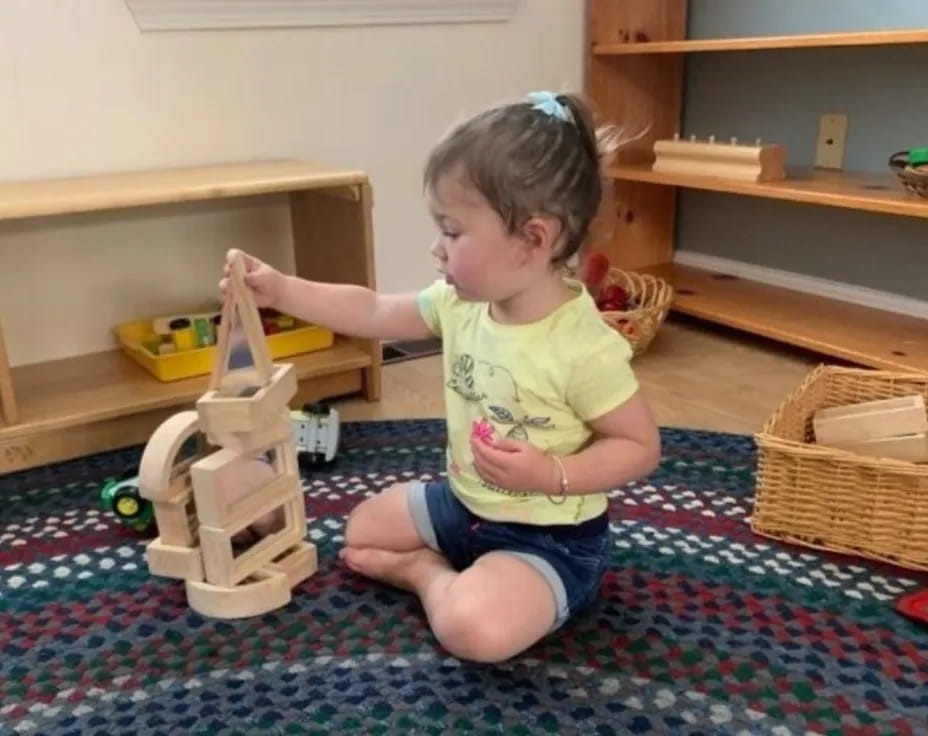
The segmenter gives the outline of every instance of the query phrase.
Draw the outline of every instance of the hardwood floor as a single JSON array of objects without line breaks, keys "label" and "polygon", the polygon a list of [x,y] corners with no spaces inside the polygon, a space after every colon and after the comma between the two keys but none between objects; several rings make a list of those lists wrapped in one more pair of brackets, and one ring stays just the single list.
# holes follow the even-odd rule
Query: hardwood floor
[{"label": "hardwood floor", "polygon": [[[663,426],[704,429],[749,434],[758,430],[767,417],[813,366],[828,359],[773,342],[674,316],[664,326],[648,352],[635,359],[634,366],[643,390],[659,423]],[[433,356],[384,366],[382,401],[373,403],[356,399],[335,403],[345,421],[379,419],[442,417],[443,412],[441,356]]]}]

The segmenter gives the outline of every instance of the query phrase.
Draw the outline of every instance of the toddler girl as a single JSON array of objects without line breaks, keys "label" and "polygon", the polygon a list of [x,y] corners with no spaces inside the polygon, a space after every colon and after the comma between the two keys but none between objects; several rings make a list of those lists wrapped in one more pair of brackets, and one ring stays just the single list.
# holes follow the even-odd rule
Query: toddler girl
[{"label": "toddler girl", "polygon": [[248,255],[246,280],[258,303],[351,336],[401,340],[442,338],[448,443],[446,480],[398,484],[361,502],[348,517],[341,559],[355,572],[418,594],[435,636],[447,651],[460,658],[491,663],[509,658],[534,644],[594,601],[611,553],[606,492],[652,472],[661,454],[658,431],[629,366],[631,346],[601,319],[592,298],[579,282],[565,276],[565,264],[578,255],[602,199],[601,165],[611,151],[614,135],[594,128],[589,111],[578,97],[538,91],[521,102],[493,107],[452,129],[431,152],[424,173],[425,193],[439,233],[431,249],[442,277],[418,293],[380,294],[359,286],[317,283],[286,275]]}]

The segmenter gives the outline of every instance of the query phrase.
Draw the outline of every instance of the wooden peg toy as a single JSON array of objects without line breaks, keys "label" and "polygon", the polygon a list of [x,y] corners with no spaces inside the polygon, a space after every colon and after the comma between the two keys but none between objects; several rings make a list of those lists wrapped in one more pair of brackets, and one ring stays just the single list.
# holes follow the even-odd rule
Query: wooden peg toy
[{"label": "wooden peg toy", "polygon": [[[288,406],[297,389],[293,365],[275,365],[270,361],[259,314],[249,289],[244,285],[244,264],[239,260],[232,264],[229,288],[217,334],[217,356],[207,392],[197,401],[196,410],[176,413],[156,429],[143,452],[139,475],[140,494],[152,501],[159,535],[146,549],[150,573],[184,580],[189,605],[203,615],[218,618],[237,618],[259,615],[288,604],[292,588],[313,574],[317,565],[316,547],[306,540],[305,508]],[[253,527],[270,530],[246,550],[237,549],[236,539]],[[184,445],[196,436],[205,450],[191,457],[180,458]]]},{"label": "wooden peg toy", "polygon": [[699,141],[694,134],[687,140],[681,140],[676,134],[673,139],[659,140],[654,143],[655,160],[652,168],[654,172],[672,173],[749,181],[768,181],[781,180],[786,177],[785,168],[786,152],[784,147],[779,145],[761,145],[759,138],[751,145],[739,143],[737,138],[732,137],[728,144],[718,143],[715,135],[710,135],[706,141]]}]

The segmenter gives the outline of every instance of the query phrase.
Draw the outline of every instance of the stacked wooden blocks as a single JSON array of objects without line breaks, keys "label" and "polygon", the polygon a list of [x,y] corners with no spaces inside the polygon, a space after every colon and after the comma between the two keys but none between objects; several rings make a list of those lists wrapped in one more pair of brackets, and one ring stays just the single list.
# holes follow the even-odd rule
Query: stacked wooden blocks
[{"label": "stacked wooden blocks", "polygon": [[835,407],[820,410],[812,417],[816,443],[859,454],[914,463],[928,462],[928,420],[924,397],[919,394],[888,399]]},{"label": "stacked wooden blocks", "polygon": [[[243,280],[244,264],[234,263],[217,343],[217,360],[207,392],[198,400],[196,411],[183,411],[169,418],[154,432],[143,453],[139,477],[141,494],[153,502],[159,536],[146,549],[151,573],[185,580],[189,605],[204,615],[221,618],[236,618],[261,614],[289,603],[292,588],[316,572],[316,546],[306,541],[305,509],[288,406],[297,389],[294,366],[271,364],[257,308]],[[277,520],[276,526],[243,551],[236,550],[236,537],[269,518]],[[184,445],[196,436],[200,441],[200,453],[178,462]]]}]

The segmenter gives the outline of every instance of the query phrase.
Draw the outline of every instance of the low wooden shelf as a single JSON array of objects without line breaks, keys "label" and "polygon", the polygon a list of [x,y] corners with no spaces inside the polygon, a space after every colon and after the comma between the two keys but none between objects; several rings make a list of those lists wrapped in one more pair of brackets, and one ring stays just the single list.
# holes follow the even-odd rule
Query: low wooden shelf
[{"label": "low wooden shelf", "polygon": [[879,174],[817,170],[809,168],[791,168],[787,179],[781,181],[753,182],[702,176],[685,175],[652,171],[650,163],[613,166],[609,173],[616,179],[759,197],[912,217],[928,218],[928,200],[906,191],[899,180],[891,174]]},{"label": "low wooden shelf", "polygon": [[599,43],[594,45],[593,54],[599,56],[658,54],[792,49],[915,44],[928,42],[928,29],[900,29],[895,30],[843,32],[728,38],[616,43]]},{"label": "low wooden shelf", "polygon": [[[113,174],[60,180],[0,183],[0,220],[269,194],[286,194],[289,199],[297,274],[322,281],[350,283],[374,287],[370,184],[364,172],[334,169],[297,161],[265,161],[248,163]],[[159,382],[117,350],[16,367],[10,371],[0,344],[0,376],[12,376],[12,421],[0,421],[0,474],[96,452],[143,443],[163,419],[195,401],[205,391],[207,376],[169,383]],[[297,400],[303,402],[362,392],[370,401],[380,398],[380,341],[338,337],[332,348],[286,359],[296,365],[300,386]]]},{"label": "low wooden shelf", "polygon": [[764,284],[726,274],[679,264],[665,264],[643,269],[669,279],[675,286],[675,311],[871,367],[894,370],[928,372],[928,320],[889,312]]}]

